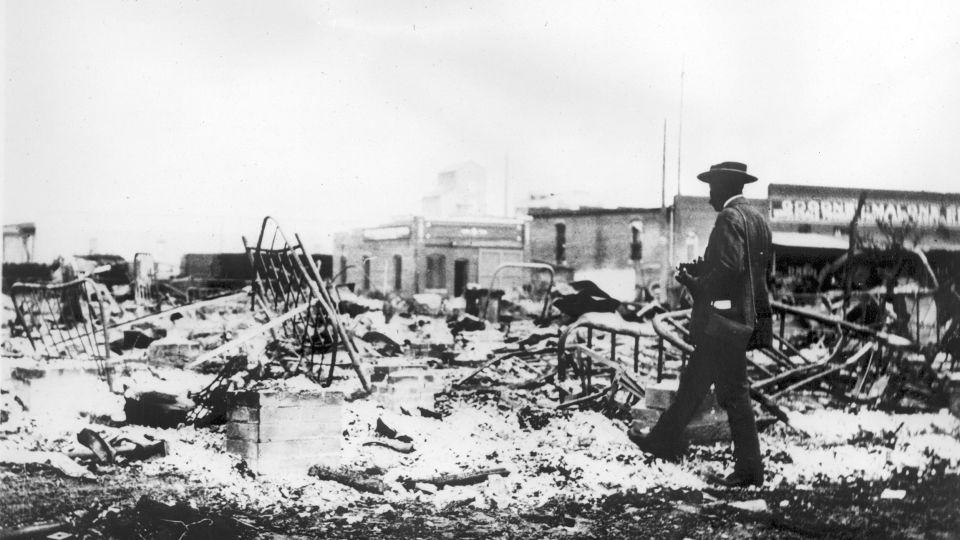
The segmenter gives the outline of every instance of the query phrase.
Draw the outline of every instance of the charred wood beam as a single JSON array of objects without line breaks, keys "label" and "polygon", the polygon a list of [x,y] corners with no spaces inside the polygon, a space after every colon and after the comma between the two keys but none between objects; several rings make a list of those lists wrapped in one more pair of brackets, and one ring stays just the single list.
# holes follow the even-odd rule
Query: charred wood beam
[{"label": "charred wood beam", "polygon": [[216,348],[201,355],[194,360],[184,366],[185,369],[191,369],[225,353],[250,340],[270,330],[281,326],[288,321],[300,315],[308,310],[315,305],[318,300],[314,300],[298,307],[262,325],[258,326],[243,333],[236,338]]},{"label": "charred wood beam", "polygon": [[845,321],[844,319],[815,312],[789,305],[773,300],[770,307],[774,310],[826,324],[838,326],[842,329],[862,336],[881,341],[885,344],[899,349],[912,347],[914,345],[912,341],[904,337],[873,329],[869,327]]}]

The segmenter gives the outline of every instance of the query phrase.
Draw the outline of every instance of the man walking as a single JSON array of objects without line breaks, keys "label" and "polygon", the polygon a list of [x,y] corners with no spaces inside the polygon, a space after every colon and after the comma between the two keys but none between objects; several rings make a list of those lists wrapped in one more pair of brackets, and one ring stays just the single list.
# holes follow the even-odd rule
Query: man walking
[{"label": "man walking", "polygon": [[681,377],[676,399],[646,436],[631,430],[628,436],[644,451],[662,459],[677,460],[687,448],[682,433],[698,410],[711,385],[715,386],[718,402],[727,412],[733,440],[735,465],[732,474],[714,481],[729,486],[762,485],[764,472],[746,370],[746,349],[769,346],[772,336],[771,313],[766,285],[766,277],[771,251],[771,233],[763,215],[751,206],[742,195],[743,185],[756,181],[743,163],[723,162],[698,175],[698,179],[710,184],[710,204],[719,213],[709,239],[703,262],[693,276],[683,269],[676,276],[677,281],[687,287],[694,298],[690,326],[691,338],[695,349]]}]

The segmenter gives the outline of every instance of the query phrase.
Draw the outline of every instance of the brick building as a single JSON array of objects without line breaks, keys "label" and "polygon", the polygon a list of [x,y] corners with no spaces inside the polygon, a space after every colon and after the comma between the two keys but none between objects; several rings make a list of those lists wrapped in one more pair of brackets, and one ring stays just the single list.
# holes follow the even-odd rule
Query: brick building
[{"label": "brick building", "polygon": [[[626,208],[530,208],[530,253],[533,260],[569,267],[579,276],[591,277],[601,270],[621,273],[617,281],[627,280],[630,269],[639,270],[638,281],[648,285],[659,280],[670,289],[675,285],[669,274],[678,263],[692,261],[703,254],[717,215],[706,197],[676,196],[664,216],[660,209]],[[767,198],[747,198],[768,218],[773,234],[774,254],[778,273],[811,274],[846,251],[848,244],[848,229],[861,189],[850,188],[769,184]],[[908,243],[924,252],[935,272],[943,278],[960,272],[960,194],[883,190],[868,190],[868,198],[859,224],[860,237],[867,240],[881,240],[883,235],[877,224],[878,220],[913,223],[913,233]],[[634,264],[634,256],[642,256],[638,265]]]},{"label": "brick building", "polygon": [[33,223],[22,223],[18,224],[5,224],[3,227],[3,246],[2,259],[4,263],[27,263],[34,262],[36,227]]},{"label": "brick building", "polygon": [[528,213],[532,219],[530,226],[530,251],[532,260],[569,268],[580,272],[603,269],[622,271],[625,278],[635,283],[638,277],[642,283],[649,283],[660,279],[665,250],[668,245],[668,230],[662,209],[638,208],[587,208],[570,209],[548,208],[529,208]]},{"label": "brick building", "polygon": [[487,286],[495,269],[503,262],[520,262],[528,259],[525,253],[527,231],[524,219],[481,217],[457,218],[434,218],[414,217],[380,227],[359,229],[335,236],[334,274],[339,282],[356,284],[359,291],[397,292],[403,294],[434,292],[447,296],[461,296],[468,283],[477,283]]},{"label": "brick building", "polygon": [[[674,232],[673,239],[672,266],[682,262],[690,262],[703,255],[718,213],[710,206],[708,197],[682,196],[674,197],[674,203],[672,207]],[[748,198],[751,204],[766,215],[768,211],[768,204],[767,199],[754,199]]]},{"label": "brick building", "polygon": [[[846,251],[849,244],[849,225],[855,211],[861,190],[856,188],[769,184],[767,198],[750,201],[767,216],[773,235],[774,255],[779,273],[814,272]],[[956,260],[960,254],[960,194],[891,190],[867,190],[867,197],[858,226],[858,237],[869,242],[882,242],[884,238],[877,221],[889,222],[894,225],[911,224],[911,236],[905,243],[924,252],[937,274],[946,275],[956,267]],[[674,262],[681,262],[694,259],[702,254],[717,215],[705,197],[677,196],[674,200]]]}]

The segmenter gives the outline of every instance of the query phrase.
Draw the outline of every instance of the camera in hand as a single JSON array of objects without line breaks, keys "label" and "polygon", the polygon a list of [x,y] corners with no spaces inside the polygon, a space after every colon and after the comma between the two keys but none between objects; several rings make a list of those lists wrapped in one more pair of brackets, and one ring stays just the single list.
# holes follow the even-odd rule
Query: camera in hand
[{"label": "camera in hand", "polygon": [[703,268],[704,262],[702,257],[698,257],[695,261],[686,263],[680,263],[677,268],[678,272],[684,271],[691,276],[698,277],[701,273]]}]

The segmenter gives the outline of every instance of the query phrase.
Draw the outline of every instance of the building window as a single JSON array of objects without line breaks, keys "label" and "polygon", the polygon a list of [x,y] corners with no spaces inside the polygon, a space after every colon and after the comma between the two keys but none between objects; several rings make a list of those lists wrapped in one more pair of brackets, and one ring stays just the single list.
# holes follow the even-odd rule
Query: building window
[{"label": "building window", "polygon": [[394,290],[398,291],[402,289],[402,255],[393,255],[394,271]]},{"label": "building window", "polygon": [[341,284],[347,284],[347,260],[346,256],[341,255],[339,262],[340,266],[339,271],[339,279]]},{"label": "building window", "polygon": [[440,254],[427,255],[426,262],[426,289],[440,289],[446,287],[445,280],[445,256]]},{"label": "building window", "polygon": [[555,247],[556,263],[559,265],[565,264],[565,260],[566,256],[565,252],[566,236],[566,225],[563,223],[555,223]]},{"label": "building window", "polygon": [[643,226],[642,222],[638,220],[634,220],[630,225],[631,234],[630,255],[630,259],[633,261],[638,261],[642,259],[642,242],[641,237],[643,230]]}]

